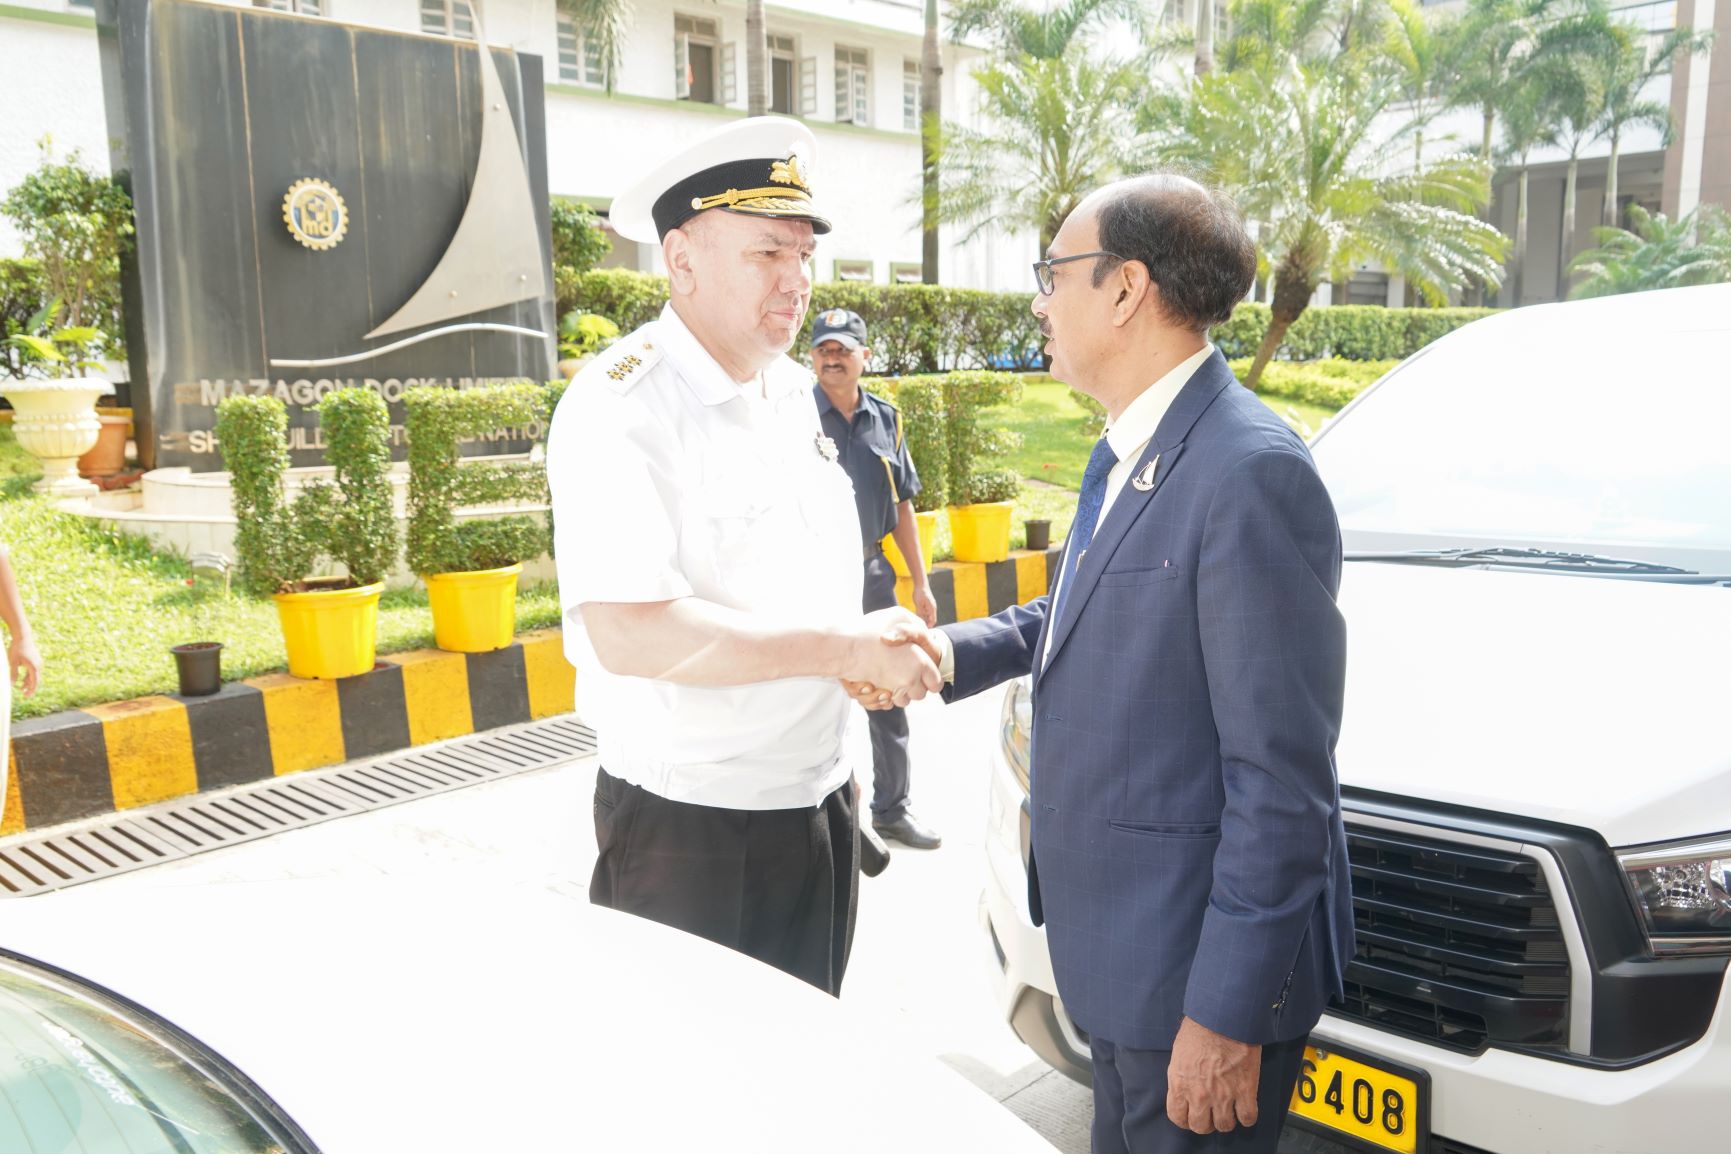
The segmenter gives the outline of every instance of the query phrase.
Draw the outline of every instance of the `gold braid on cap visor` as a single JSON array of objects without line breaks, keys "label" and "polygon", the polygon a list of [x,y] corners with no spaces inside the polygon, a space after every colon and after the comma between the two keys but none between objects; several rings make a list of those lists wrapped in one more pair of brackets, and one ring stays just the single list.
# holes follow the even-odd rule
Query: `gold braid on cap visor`
[{"label": "gold braid on cap visor", "polygon": [[769,188],[731,189],[717,195],[705,197],[693,197],[690,203],[695,212],[723,206],[738,211],[769,214],[790,212],[807,213],[811,208],[811,196],[803,191],[783,187]]}]

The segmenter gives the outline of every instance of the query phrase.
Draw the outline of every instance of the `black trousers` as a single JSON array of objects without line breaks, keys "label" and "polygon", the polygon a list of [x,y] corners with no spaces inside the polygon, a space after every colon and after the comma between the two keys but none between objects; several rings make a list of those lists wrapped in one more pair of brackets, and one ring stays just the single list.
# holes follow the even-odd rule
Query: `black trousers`
[{"label": "black trousers", "polygon": [[1092,1154],[1201,1154],[1219,1151],[1234,1154],[1275,1154],[1302,1060],[1305,1038],[1263,1046],[1258,1091],[1258,1122],[1251,1128],[1240,1126],[1229,1132],[1201,1135],[1175,1126],[1166,1113],[1170,1051],[1131,1050],[1091,1037],[1095,1110],[1092,1134]]},{"label": "black trousers", "polygon": [[[910,790],[910,771],[908,747],[909,727],[904,708],[893,708],[885,710],[867,710],[873,761],[873,795],[871,805],[873,820],[880,823],[895,822],[907,812]],[[895,571],[880,551],[865,562],[863,609],[867,613],[897,605]]]},{"label": "black trousers", "polygon": [[732,810],[668,800],[601,770],[597,777],[593,811],[599,852],[590,887],[591,902],[666,924],[745,953],[838,996],[851,947],[857,901],[859,850],[851,780],[814,807],[763,811]]}]

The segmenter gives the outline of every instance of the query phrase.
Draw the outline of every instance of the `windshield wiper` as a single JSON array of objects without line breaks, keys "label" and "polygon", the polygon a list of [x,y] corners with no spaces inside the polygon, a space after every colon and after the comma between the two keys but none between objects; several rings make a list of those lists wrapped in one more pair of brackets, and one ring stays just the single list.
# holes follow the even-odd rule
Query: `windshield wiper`
[{"label": "windshield wiper", "polygon": [[1521,569],[1554,571],[1606,576],[1629,576],[1703,584],[1731,581],[1731,575],[1705,574],[1693,570],[1643,561],[1527,548],[1487,547],[1436,550],[1386,551],[1355,551],[1344,554],[1346,560],[1461,567],[1488,565]]}]

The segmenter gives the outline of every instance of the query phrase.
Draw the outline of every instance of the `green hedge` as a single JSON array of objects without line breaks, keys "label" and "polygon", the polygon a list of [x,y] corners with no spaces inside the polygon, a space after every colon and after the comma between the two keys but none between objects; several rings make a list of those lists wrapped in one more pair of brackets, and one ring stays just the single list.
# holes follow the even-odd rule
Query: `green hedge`
[{"label": "green hedge", "polygon": [[[827,284],[815,285],[806,324],[793,353],[802,355],[813,314],[829,308],[849,308],[865,320],[874,354],[871,371],[891,375],[940,372],[958,369],[1035,369],[1041,367],[1039,326],[1029,310],[1033,295],[919,285]],[[1497,310],[1458,308],[1388,308],[1373,306],[1335,306],[1308,309],[1290,329],[1280,352],[1282,360],[1307,361],[1330,357],[1371,361],[1401,359],[1448,332]],[[625,270],[608,269],[579,274],[561,271],[557,286],[560,316],[574,307],[610,318],[625,332],[655,318],[668,298],[665,277]],[[1270,309],[1266,304],[1242,303],[1229,321],[1213,330],[1210,338],[1231,358],[1253,356],[1267,329]]]},{"label": "green hedge", "polygon": [[[1453,330],[1498,310],[1481,308],[1393,308],[1346,305],[1308,308],[1290,328],[1279,353],[1281,360],[1310,361],[1331,357],[1363,361],[1399,360]],[[1249,302],[1239,305],[1231,319],[1211,331],[1211,338],[1229,359],[1254,356],[1266,332],[1270,314],[1269,305]]]},{"label": "green hedge", "polygon": [[[1029,310],[1031,294],[999,293],[921,285],[879,285],[828,283],[815,286],[804,327],[792,353],[803,357],[814,315],[829,308],[844,308],[858,313],[866,323],[873,353],[872,371],[888,375],[941,372],[956,369],[1027,369],[1040,367],[1038,326]],[[606,316],[625,333],[658,316],[668,297],[666,278],[617,268],[563,276],[556,284],[561,315],[573,308]]]}]

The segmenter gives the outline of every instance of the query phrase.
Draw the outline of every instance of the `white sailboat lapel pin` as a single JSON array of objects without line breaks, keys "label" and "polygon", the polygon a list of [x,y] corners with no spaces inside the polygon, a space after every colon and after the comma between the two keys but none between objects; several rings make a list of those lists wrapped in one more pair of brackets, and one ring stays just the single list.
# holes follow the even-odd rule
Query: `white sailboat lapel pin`
[{"label": "white sailboat lapel pin", "polygon": [[1132,479],[1133,486],[1137,491],[1146,492],[1151,490],[1154,486],[1154,481],[1160,457],[1158,454],[1141,470]]}]

